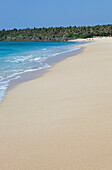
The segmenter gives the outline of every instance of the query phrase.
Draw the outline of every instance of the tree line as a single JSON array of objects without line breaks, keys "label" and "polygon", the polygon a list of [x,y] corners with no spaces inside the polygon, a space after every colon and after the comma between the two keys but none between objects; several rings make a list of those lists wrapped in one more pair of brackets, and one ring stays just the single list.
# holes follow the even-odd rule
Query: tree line
[{"label": "tree line", "polygon": [[6,30],[4,29],[0,31],[0,40],[2,41],[6,40],[19,41],[55,41],[65,41],[70,39],[85,38],[91,38],[97,36],[112,36],[112,24],[108,24],[110,25],[105,25],[87,26],[78,26],[60,27],[39,28],[35,28],[35,27],[32,29],[28,28],[24,29],[18,29],[14,28],[13,30]]}]

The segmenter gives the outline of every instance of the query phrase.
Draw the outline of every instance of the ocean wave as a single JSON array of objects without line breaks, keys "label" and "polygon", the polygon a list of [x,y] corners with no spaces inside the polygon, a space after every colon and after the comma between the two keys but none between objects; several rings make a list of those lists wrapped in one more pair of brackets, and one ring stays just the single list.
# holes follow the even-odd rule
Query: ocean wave
[{"label": "ocean wave", "polygon": [[16,80],[22,77],[21,76],[21,75],[28,72],[31,72],[40,70],[51,67],[50,65],[46,64],[45,64],[41,67],[37,68],[33,68],[25,70],[21,70],[21,72],[14,73],[14,74],[9,76],[6,78],[2,78],[0,81],[0,104],[4,98],[4,97],[6,94],[6,92],[8,88],[11,81]]},{"label": "ocean wave", "polygon": [[13,56],[12,60],[7,60],[4,62],[12,63],[16,63],[23,62],[27,60],[28,60],[34,56],[31,55],[27,55],[29,56],[17,56],[15,57]]},{"label": "ocean wave", "polygon": [[6,89],[7,91],[9,81],[3,81],[5,82],[0,82],[0,104],[4,98],[4,97],[6,94]]},{"label": "ocean wave", "polygon": [[82,49],[79,47],[74,47],[76,48],[72,48],[72,49],[60,52],[57,52],[53,54],[47,55],[50,56],[56,56],[61,54],[68,53],[74,51]]},{"label": "ocean wave", "polygon": [[48,57],[44,57],[40,58],[42,57],[38,57],[36,58],[28,60],[31,62],[35,61],[42,62],[46,60],[47,58]]}]

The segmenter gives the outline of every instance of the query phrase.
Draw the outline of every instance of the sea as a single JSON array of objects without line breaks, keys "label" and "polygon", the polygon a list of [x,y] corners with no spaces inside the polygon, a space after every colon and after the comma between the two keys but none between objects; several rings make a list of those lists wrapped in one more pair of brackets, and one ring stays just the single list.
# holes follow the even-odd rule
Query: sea
[{"label": "sea", "polygon": [[0,103],[1,103],[5,96],[8,89],[14,84],[16,84],[22,81],[27,81],[36,77],[41,70],[45,70],[50,67],[52,67],[55,63],[60,61],[66,57],[69,57],[80,51],[80,47],[76,47],[76,45],[79,45],[83,43],[81,42],[64,42],[42,41],[36,42],[38,41],[0,41]]}]

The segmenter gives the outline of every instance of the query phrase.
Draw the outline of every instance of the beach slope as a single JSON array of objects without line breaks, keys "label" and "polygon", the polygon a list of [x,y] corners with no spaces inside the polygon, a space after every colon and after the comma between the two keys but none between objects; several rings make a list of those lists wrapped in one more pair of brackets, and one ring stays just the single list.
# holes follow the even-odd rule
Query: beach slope
[{"label": "beach slope", "polygon": [[95,41],[95,42],[83,45],[84,48],[82,52],[75,56],[67,58],[48,70],[46,74],[39,78],[28,82],[23,83],[10,90],[6,96],[4,101],[0,105],[0,169],[3,170],[108,170],[112,169],[112,38],[102,38]]}]

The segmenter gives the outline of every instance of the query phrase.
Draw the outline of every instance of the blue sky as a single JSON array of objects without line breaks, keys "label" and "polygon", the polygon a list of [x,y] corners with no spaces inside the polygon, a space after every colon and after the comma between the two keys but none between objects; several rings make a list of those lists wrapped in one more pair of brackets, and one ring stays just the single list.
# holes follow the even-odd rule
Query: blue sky
[{"label": "blue sky", "polygon": [[112,0],[0,0],[0,29],[27,28],[40,27],[61,26],[74,26],[74,25],[78,26],[87,25],[108,24],[112,24]]}]

